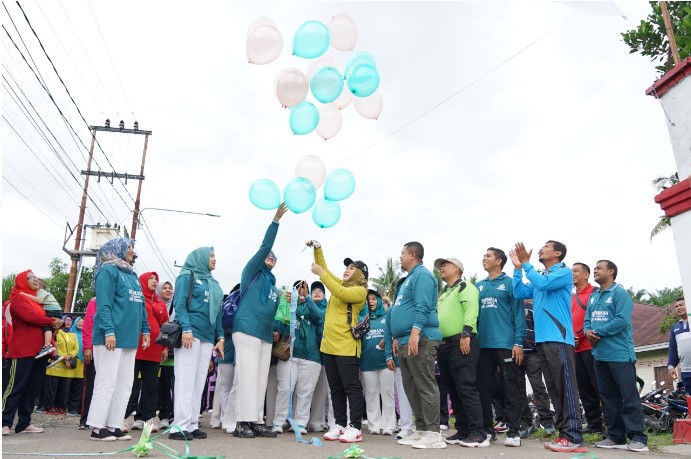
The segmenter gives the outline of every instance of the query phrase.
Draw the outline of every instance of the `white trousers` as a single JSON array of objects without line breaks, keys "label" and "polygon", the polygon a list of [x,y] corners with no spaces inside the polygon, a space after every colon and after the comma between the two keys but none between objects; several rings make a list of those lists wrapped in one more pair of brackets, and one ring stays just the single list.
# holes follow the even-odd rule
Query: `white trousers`
[{"label": "white trousers", "polygon": [[395,391],[398,399],[401,423],[401,430],[415,430],[413,420],[413,415],[412,408],[406,396],[403,385],[401,371],[399,367],[396,367],[394,372],[395,384]]},{"label": "white trousers", "polygon": [[331,402],[330,392],[324,366],[322,364],[319,377],[314,393],[312,401],[311,412],[309,423],[315,430],[319,430],[324,425],[326,420],[328,426],[331,427],[335,424],[335,419],[333,409]]},{"label": "white trousers", "polygon": [[212,354],[213,344],[194,340],[191,348],[182,347],[175,350],[174,361],[175,382],[174,393],[174,424],[186,432],[192,432],[199,427],[199,416],[201,405],[201,400]]},{"label": "white trousers", "polygon": [[264,404],[271,356],[272,344],[263,341],[258,338],[239,332],[234,332],[232,337],[236,352],[236,360],[235,383],[237,387],[237,422],[244,422],[263,423]]},{"label": "white trousers", "polygon": [[[276,367],[277,383],[277,391],[275,409],[275,415],[273,419],[273,424],[279,426],[283,424],[288,416],[289,401],[291,390],[295,393],[292,417],[299,426],[306,426],[309,418],[312,399],[321,369],[321,364],[310,360],[294,358],[288,361],[279,361]],[[266,422],[272,422],[268,418]]]},{"label": "white trousers", "polygon": [[117,348],[111,351],[106,350],[105,345],[94,345],[92,350],[95,368],[97,368],[91,405],[86,423],[93,428],[121,428],[133,385],[135,361],[137,349],[123,349]]},{"label": "white trousers", "polygon": [[396,422],[394,398],[394,384],[395,376],[393,372],[385,368],[385,369],[373,371],[362,371],[362,378],[364,385],[366,404],[368,425],[370,432],[388,429],[393,431],[396,427]]},{"label": "white trousers", "polygon": [[215,428],[219,427],[224,419],[225,412],[228,410],[235,412],[235,402],[229,402],[234,378],[234,365],[230,363],[226,363],[220,362],[217,368],[217,375],[213,405],[212,414],[210,421],[210,425]]}]

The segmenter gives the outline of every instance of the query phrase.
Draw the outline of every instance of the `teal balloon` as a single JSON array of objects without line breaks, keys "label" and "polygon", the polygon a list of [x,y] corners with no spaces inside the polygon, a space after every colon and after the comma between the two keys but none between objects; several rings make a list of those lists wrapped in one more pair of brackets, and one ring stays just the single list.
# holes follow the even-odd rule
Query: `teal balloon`
[{"label": "teal balloon", "polygon": [[336,169],[327,176],[324,186],[324,195],[327,200],[332,201],[341,201],[351,196],[355,188],[355,179],[352,173],[346,169]]},{"label": "teal balloon", "polygon": [[352,94],[358,97],[366,97],[372,95],[379,88],[380,78],[379,74],[376,68],[368,64],[361,64],[352,70],[349,78],[347,79],[348,87]]},{"label": "teal balloon", "polygon": [[326,25],[318,21],[308,21],[301,25],[295,34],[293,41],[293,54],[299,57],[310,59],[316,58],[324,54],[328,49],[330,42],[330,31]]},{"label": "teal balloon", "polygon": [[281,195],[278,186],[272,181],[268,179],[258,179],[251,184],[249,191],[249,198],[253,205],[262,210],[269,210],[278,208],[281,203]]},{"label": "teal balloon", "polygon": [[316,203],[312,209],[312,219],[320,228],[328,228],[334,226],[339,221],[341,214],[340,206],[338,202],[321,199]]},{"label": "teal balloon", "polygon": [[370,53],[364,52],[358,52],[347,63],[343,74],[346,80],[349,79],[351,73],[354,69],[360,65],[365,64],[370,65],[376,68],[376,62],[374,58]]},{"label": "teal balloon", "polygon": [[291,108],[289,121],[292,132],[297,135],[304,135],[313,131],[319,123],[320,118],[319,111],[315,105],[309,102],[304,101],[299,104]]},{"label": "teal balloon", "polygon": [[297,214],[307,211],[312,207],[316,199],[316,189],[312,182],[308,179],[303,177],[295,177],[285,187],[283,195],[283,199],[288,209]]},{"label": "teal balloon", "polygon": [[313,95],[319,102],[326,104],[333,102],[339,97],[343,89],[344,85],[343,77],[339,71],[336,68],[329,66],[320,69],[313,75],[310,81],[310,88]]}]

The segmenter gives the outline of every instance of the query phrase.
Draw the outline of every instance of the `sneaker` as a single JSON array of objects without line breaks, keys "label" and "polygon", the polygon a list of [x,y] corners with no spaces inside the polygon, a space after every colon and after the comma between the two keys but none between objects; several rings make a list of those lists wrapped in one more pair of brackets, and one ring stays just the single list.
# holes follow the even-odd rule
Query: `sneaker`
[{"label": "sneaker", "polygon": [[50,354],[56,350],[55,348],[49,345],[41,348],[41,349],[37,354],[34,359],[39,359],[44,357]]},{"label": "sneaker", "polygon": [[627,447],[626,443],[617,443],[610,439],[611,438],[607,438],[603,440],[595,443],[595,446],[599,448],[610,449],[627,449]]},{"label": "sneaker", "polygon": [[2,429],[2,434],[3,436],[8,435],[10,435],[11,432],[9,426],[3,426]]},{"label": "sneaker", "polygon": [[393,436],[394,433],[392,429],[383,429],[381,434],[384,436]]},{"label": "sneaker", "polygon": [[577,453],[587,452],[587,448],[580,444],[576,444],[571,442],[567,439],[563,437],[559,437],[551,442],[546,442],[544,445],[546,449],[557,452],[579,452]]},{"label": "sneaker", "polygon": [[77,429],[80,430],[88,430],[89,428],[89,426],[85,424],[80,424]]},{"label": "sneaker", "polygon": [[234,434],[235,430],[236,429],[230,428],[223,428],[223,431],[228,434]]},{"label": "sneaker", "polygon": [[183,440],[191,441],[194,439],[190,433],[185,433],[178,431],[174,431],[176,432],[170,432],[168,436],[169,439],[174,440],[180,440],[185,441]]},{"label": "sneaker", "polygon": [[270,428],[264,424],[260,424],[250,423],[250,427],[254,433],[256,437],[275,438],[277,437],[277,433]]},{"label": "sneaker", "polygon": [[381,433],[381,431],[376,429],[375,430],[371,430],[368,432],[372,435],[380,435]]},{"label": "sneaker", "polygon": [[123,441],[127,441],[132,439],[132,436],[127,433],[123,432],[120,428],[115,428],[113,432],[111,434],[117,439],[115,440]]},{"label": "sneaker", "polygon": [[445,442],[448,444],[452,444],[453,445],[457,444],[461,444],[461,441],[465,439],[461,437],[461,436],[458,431],[456,433],[450,436],[445,438]]},{"label": "sneaker", "polygon": [[399,439],[397,443],[401,445],[404,445],[409,446],[419,441],[423,436],[423,434],[419,431],[413,431],[411,434],[406,437]]},{"label": "sneaker", "polygon": [[48,410],[44,407],[40,407],[36,408],[35,412],[38,413],[46,413],[47,411]]},{"label": "sneaker", "polygon": [[144,426],[144,422],[141,420],[135,420],[131,426],[131,430],[143,430]]},{"label": "sneaker", "polygon": [[354,427],[351,425],[344,430],[342,435],[340,436],[339,441],[343,443],[353,443],[362,441],[362,434],[361,430]]},{"label": "sneaker", "polygon": [[411,431],[413,430],[403,429],[399,431],[396,437],[398,440],[402,440],[407,438],[415,432]]},{"label": "sneaker", "polygon": [[542,425],[544,432],[547,435],[552,435],[556,433],[556,429],[553,423],[546,423]]},{"label": "sneaker", "polygon": [[329,431],[324,434],[323,438],[328,441],[336,441],[340,439],[344,432],[344,428],[339,425],[335,425],[329,429]]},{"label": "sneaker", "polygon": [[494,431],[498,433],[503,433],[509,430],[508,426],[502,421],[498,421],[494,426]]},{"label": "sneaker", "polygon": [[536,428],[531,424],[532,425],[527,426],[520,430],[519,431],[519,437],[522,439],[528,438],[530,435],[536,431]]},{"label": "sneaker", "polygon": [[170,425],[169,420],[164,418],[159,421],[159,428],[165,429],[169,427]]},{"label": "sneaker", "polygon": [[116,437],[110,432],[106,429],[105,428],[101,428],[98,433],[94,431],[92,431],[90,438],[90,440],[95,441],[115,441]]},{"label": "sneaker", "polygon": [[71,412],[70,410],[67,414],[68,417],[75,417],[80,416],[80,414],[73,410]]},{"label": "sneaker", "polygon": [[411,445],[414,449],[442,449],[447,447],[447,445],[443,438],[442,433],[429,431],[419,440]]},{"label": "sneaker", "polygon": [[516,433],[513,433],[513,436],[509,435],[508,434],[506,438],[505,439],[504,445],[508,447],[520,447],[521,445],[521,440],[520,436]]},{"label": "sneaker", "polygon": [[276,433],[277,434],[283,434],[283,430],[282,426],[278,425],[274,425],[272,429],[272,431]]},{"label": "sneaker", "polygon": [[25,434],[36,433],[43,433],[44,429],[40,427],[38,427],[32,424],[31,424],[23,430],[16,433],[22,434],[27,433]]},{"label": "sneaker", "polygon": [[194,439],[206,439],[208,435],[207,434],[207,433],[197,428],[193,432],[192,430],[191,434]]},{"label": "sneaker", "polygon": [[470,434],[467,438],[460,440],[459,444],[464,447],[475,448],[482,448],[490,446],[490,438],[486,436],[484,439],[481,435],[474,435]]},{"label": "sneaker", "polygon": [[449,429],[448,425],[444,424],[440,424],[440,431],[447,431]]},{"label": "sneaker", "polygon": [[637,441],[633,441],[625,448],[629,451],[640,452],[648,452],[649,450],[647,446],[641,442]]},{"label": "sneaker", "polygon": [[307,435],[307,430],[304,426],[298,425],[298,429],[299,429],[301,435]]},{"label": "sneaker", "polygon": [[47,366],[46,368],[50,368],[54,366],[58,363],[64,360],[65,356],[58,356],[50,361]]},{"label": "sneaker", "polygon": [[497,434],[492,428],[491,432],[486,432],[486,436],[489,441],[493,442],[497,441]]},{"label": "sneaker", "polygon": [[255,438],[256,436],[253,430],[247,422],[238,422],[234,431],[233,432],[233,436],[237,438]]}]

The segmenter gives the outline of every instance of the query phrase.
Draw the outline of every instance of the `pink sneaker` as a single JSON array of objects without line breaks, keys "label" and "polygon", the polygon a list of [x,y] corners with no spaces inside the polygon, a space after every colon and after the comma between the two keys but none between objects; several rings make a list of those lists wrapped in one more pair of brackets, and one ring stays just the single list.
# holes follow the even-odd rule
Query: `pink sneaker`
[{"label": "pink sneaker", "polygon": [[18,433],[21,433],[19,434],[30,433],[43,433],[44,431],[44,429],[40,427],[34,426],[33,424],[31,425],[30,425],[25,429]]}]

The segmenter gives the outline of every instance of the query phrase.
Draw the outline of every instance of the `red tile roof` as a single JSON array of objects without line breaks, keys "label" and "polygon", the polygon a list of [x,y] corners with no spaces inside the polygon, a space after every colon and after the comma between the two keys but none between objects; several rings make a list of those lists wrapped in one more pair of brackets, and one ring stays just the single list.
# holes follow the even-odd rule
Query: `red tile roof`
[{"label": "red tile roof", "polygon": [[665,308],[647,304],[634,303],[632,319],[634,346],[637,347],[657,344],[668,343],[669,339],[669,331],[660,335],[660,325],[665,315],[674,312],[671,306]]}]

